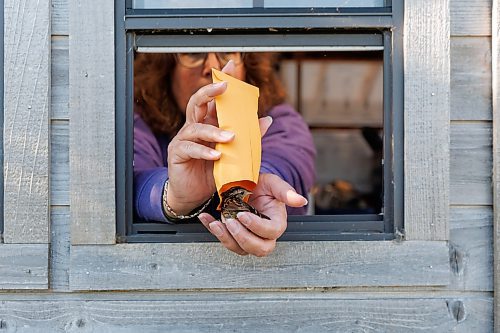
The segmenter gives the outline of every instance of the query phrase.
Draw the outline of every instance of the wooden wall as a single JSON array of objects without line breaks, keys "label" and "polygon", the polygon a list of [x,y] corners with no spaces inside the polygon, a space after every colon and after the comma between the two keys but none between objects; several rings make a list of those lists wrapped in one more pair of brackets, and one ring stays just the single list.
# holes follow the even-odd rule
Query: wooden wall
[{"label": "wooden wall", "polygon": [[[269,329],[274,332],[373,331],[407,332],[420,331],[449,332],[493,332],[493,261],[492,230],[493,208],[491,181],[492,159],[491,26],[491,0],[450,0],[451,26],[451,73],[450,254],[451,275],[448,287],[371,287],[271,289],[155,291],[101,292],[73,292],[70,288],[70,258],[69,131],[71,120],[69,114],[69,0],[52,0],[51,92],[50,116],[50,222],[49,291],[24,293],[5,291],[0,294],[0,329],[9,332],[77,331],[84,332],[134,332],[141,330],[152,332],[197,330],[207,332],[236,331],[255,332]],[[133,285],[133,280],[126,283]]]}]

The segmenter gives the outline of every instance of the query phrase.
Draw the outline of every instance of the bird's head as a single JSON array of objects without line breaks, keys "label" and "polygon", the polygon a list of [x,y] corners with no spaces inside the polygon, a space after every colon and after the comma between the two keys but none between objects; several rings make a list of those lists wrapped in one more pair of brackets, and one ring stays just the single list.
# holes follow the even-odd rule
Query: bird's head
[{"label": "bird's head", "polygon": [[236,186],[223,193],[223,196],[226,197],[236,197],[242,200],[249,195],[253,193],[252,192],[244,188],[237,186]]}]

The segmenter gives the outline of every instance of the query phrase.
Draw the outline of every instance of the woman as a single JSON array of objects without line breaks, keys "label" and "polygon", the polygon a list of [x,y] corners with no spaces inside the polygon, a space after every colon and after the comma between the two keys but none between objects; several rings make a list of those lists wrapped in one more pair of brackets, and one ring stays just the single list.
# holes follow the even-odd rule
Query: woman
[{"label": "woman", "polygon": [[[134,65],[134,91],[135,99],[134,122],[134,202],[137,216],[144,220],[175,222],[181,218],[197,216],[206,228],[218,238],[225,247],[236,253],[264,256],[272,252],[276,244],[276,240],[286,230],[287,205],[296,208],[289,208],[288,213],[303,215],[307,201],[304,197],[314,182],[314,162],[315,152],[312,138],[304,121],[290,106],[283,104],[284,92],[274,73],[270,54],[233,52],[226,53],[144,54],[137,54]],[[272,220],[264,220],[251,213],[239,213],[236,219],[229,219],[222,222],[205,212],[216,190],[213,175],[213,161],[220,158],[220,153],[214,149],[216,143],[230,142],[235,134],[217,128],[216,112],[213,99],[225,91],[226,83],[212,84],[211,68],[222,69],[226,73],[260,88],[259,111],[261,131],[264,135],[262,139],[262,161],[258,184],[250,198],[249,203]]]}]

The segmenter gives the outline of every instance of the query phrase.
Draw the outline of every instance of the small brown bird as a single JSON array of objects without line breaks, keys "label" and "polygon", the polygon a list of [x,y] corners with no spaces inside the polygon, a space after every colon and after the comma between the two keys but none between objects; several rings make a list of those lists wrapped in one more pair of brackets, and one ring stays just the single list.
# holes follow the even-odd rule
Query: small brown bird
[{"label": "small brown bird", "polygon": [[222,193],[221,213],[226,219],[231,218],[235,219],[238,212],[243,212],[247,211],[252,213],[262,218],[270,220],[269,217],[259,212],[253,207],[247,203],[243,199],[249,195],[253,193],[239,186],[235,186]]}]

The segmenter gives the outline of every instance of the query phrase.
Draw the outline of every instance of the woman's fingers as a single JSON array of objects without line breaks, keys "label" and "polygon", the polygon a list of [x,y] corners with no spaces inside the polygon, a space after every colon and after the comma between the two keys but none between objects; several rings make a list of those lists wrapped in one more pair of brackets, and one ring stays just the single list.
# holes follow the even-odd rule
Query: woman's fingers
[{"label": "woman's fingers", "polygon": [[237,216],[238,220],[249,230],[253,233],[263,238],[268,239],[276,239],[280,237],[284,232],[287,226],[286,220],[286,216],[278,219],[271,220],[263,219],[256,215],[248,212],[240,212]]},{"label": "woman's fingers", "polygon": [[275,239],[270,240],[268,239],[264,239],[254,234],[244,227],[238,220],[234,219],[226,219],[225,224],[226,228],[237,243],[239,247],[247,253],[252,254],[258,257],[263,257],[269,255],[274,249],[276,245]]},{"label": "woman's fingers", "polygon": [[216,160],[220,158],[221,153],[205,144],[209,143],[228,142],[234,139],[234,133],[220,129],[212,125],[196,123],[191,124],[187,124],[181,129],[176,137],[172,140],[168,146],[168,153],[172,163],[182,163],[190,159],[195,159]]},{"label": "woman's fingers", "polygon": [[260,189],[259,192],[266,195],[270,195],[280,201],[291,207],[300,207],[305,206],[308,202],[306,198],[296,192],[293,187],[283,180],[277,176],[272,174],[262,174],[259,178],[259,185]]},{"label": "woman's fingers", "polygon": [[231,235],[227,229],[224,224],[214,218],[209,214],[203,213],[198,216],[199,219],[206,228],[221,242],[223,246],[232,251],[240,255],[247,255],[248,253],[242,249]]},{"label": "woman's fingers", "polygon": [[201,88],[194,94],[190,98],[186,108],[186,123],[197,123],[202,122],[207,114],[208,110],[207,103],[213,100],[215,96],[222,94],[227,88],[227,82],[221,82],[219,83],[210,84]]},{"label": "woman's fingers", "polygon": [[201,144],[191,141],[177,141],[171,143],[168,148],[168,153],[171,158],[170,162],[173,164],[183,163],[189,160],[193,159],[214,160],[218,160],[222,154],[216,150]]},{"label": "woman's fingers", "polygon": [[220,142],[228,142],[233,140],[235,135],[233,132],[229,131],[223,130],[213,125],[208,124],[196,123],[186,124],[179,132],[176,138],[182,141],[184,140],[189,141],[199,142],[201,141],[217,143]]},{"label": "woman's fingers", "polygon": [[[267,256],[275,249],[276,243],[276,238],[268,239],[262,238],[253,233],[237,220],[233,219],[224,219],[225,223],[223,223],[213,218],[210,214],[202,213],[198,217],[202,223],[222,244],[226,248],[238,254],[243,255],[251,254],[260,257]],[[272,232],[282,234],[284,230],[280,228]]]},{"label": "woman's fingers", "polygon": [[229,60],[229,62],[223,67],[221,71],[229,75],[234,76],[235,74],[235,65],[233,60]]},{"label": "woman's fingers", "polygon": [[218,121],[216,113],[215,102],[215,100],[211,100],[207,105],[207,113],[203,121],[203,123],[212,125],[218,127]]},{"label": "woman's fingers", "polygon": [[268,116],[261,118],[259,118],[259,125],[262,138],[266,133],[267,131],[272,124],[273,120],[272,117]]}]

